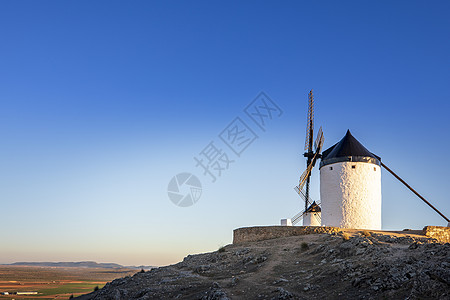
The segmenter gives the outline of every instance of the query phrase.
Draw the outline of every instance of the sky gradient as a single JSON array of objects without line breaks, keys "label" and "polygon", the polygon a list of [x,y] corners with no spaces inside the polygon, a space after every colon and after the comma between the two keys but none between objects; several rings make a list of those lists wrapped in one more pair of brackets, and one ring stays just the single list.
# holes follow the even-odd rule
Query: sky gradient
[{"label": "sky gradient", "polygon": [[[326,149],[340,140],[349,128],[356,138],[446,215],[450,215],[447,181],[450,163],[445,152],[449,148],[450,48],[450,5],[448,1],[347,2],[251,1],[198,1],[192,2],[170,1],[1,1],[0,13],[0,264],[21,261],[67,261],[90,260],[140,265],[162,265],[176,262],[188,254],[210,251],[232,242],[232,229],[255,225],[271,225],[296,214],[303,206],[293,189],[306,166],[302,155],[305,136],[308,91],[314,88],[316,127],[323,126]],[[446,222],[384,170],[382,174],[382,229],[422,228],[427,225],[445,226]],[[181,172],[192,172],[202,181],[203,193],[196,205],[184,208],[175,205],[168,199],[167,186],[172,177]],[[195,164],[194,158],[212,141],[222,147],[235,161],[213,184]],[[226,148],[218,136],[236,117],[240,117],[259,137],[238,157]],[[272,119],[264,132],[245,114],[244,109],[263,90],[284,113]],[[312,174],[312,198],[319,200],[318,168]]]}]

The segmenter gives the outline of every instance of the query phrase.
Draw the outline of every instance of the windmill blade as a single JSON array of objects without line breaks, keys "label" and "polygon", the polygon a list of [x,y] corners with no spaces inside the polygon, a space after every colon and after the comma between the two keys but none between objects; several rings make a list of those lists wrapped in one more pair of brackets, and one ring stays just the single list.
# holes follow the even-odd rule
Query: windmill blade
[{"label": "windmill blade", "polygon": [[321,137],[318,142],[318,145],[316,149],[316,153],[319,154],[320,154],[321,151],[324,143],[324,137],[323,132],[321,136]]},{"label": "windmill blade", "polygon": [[305,212],[303,211],[300,212],[294,216],[291,220],[292,224],[295,225],[303,218]]},{"label": "windmill blade", "polygon": [[302,200],[308,203],[308,205],[312,205],[311,204],[312,199],[307,199],[307,197],[303,189],[301,190],[300,191],[298,186],[295,186],[294,189],[298,195],[302,198]]},{"label": "windmill blade", "polygon": [[301,190],[302,190],[306,182],[309,175],[310,175],[316,161],[318,156],[318,152],[316,152],[313,157],[311,162],[307,168],[302,174],[299,181],[298,189]]},{"label": "windmill blade", "polygon": [[307,179],[311,172],[313,167],[313,163],[311,162],[309,166],[307,168],[302,174],[299,181],[298,189],[301,191],[306,183]]},{"label": "windmill blade", "polygon": [[[319,146],[319,145],[321,141],[323,138],[323,134],[322,127],[320,127],[314,144],[316,153]],[[323,142],[322,143],[323,145]]]},{"label": "windmill blade", "polygon": [[309,92],[308,99],[308,107],[307,124],[306,137],[305,146],[305,150],[307,151],[312,149],[312,141],[313,137],[312,136],[314,128],[314,99],[313,95],[312,90]]},{"label": "windmill blade", "polygon": [[301,189],[299,194],[300,196],[303,200],[303,201],[307,201],[308,203],[310,202],[308,198],[307,200],[307,197],[304,191],[302,190]]}]

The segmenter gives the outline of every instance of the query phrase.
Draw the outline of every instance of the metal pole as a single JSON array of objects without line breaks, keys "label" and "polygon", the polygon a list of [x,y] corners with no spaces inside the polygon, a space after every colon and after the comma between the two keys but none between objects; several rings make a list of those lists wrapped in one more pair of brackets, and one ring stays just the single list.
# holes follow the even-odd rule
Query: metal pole
[{"label": "metal pole", "polygon": [[422,200],[429,206],[434,210],[448,222],[450,222],[450,220],[443,214],[430,203],[422,196],[417,192],[402,179],[390,169],[383,163],[381,161],[381,165],[395,177],[407,187]]}]

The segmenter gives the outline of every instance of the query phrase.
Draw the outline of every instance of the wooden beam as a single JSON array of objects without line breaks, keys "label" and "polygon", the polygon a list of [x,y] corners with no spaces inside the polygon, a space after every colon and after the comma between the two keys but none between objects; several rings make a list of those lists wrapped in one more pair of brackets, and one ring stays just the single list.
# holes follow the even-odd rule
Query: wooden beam
[{"label": "wooden beam", "polygon": [[422,200],[429,206],[434,210],[448,222],[450,223],[450,220],[442,213],[437,209],[422,196],[409,185],[402,179],[390,169],[382,162],[381,161],[381,165],[388,171],[396,178],[408,188]]}]

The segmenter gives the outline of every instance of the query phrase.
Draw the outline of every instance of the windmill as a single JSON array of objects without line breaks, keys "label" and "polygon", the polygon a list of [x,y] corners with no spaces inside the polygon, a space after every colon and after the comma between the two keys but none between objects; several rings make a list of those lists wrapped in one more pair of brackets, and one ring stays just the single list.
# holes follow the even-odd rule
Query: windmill
[{"label": "windmill", "polygon": [[[450,228],[450,220],[381,161],[381,158],[368,150],[348,130],[345,136],[337,143],[322,152],[322,148],[324,141],[324,136],[321,127],[314,142],[314,97],[311,89],[308,96],[308,106],[307,127],[304,157],[307,159],[307,167],[300,177],[299,185],[294,188],[305,203],[304,210],[295,215],[292,219],[281,219],[281,225],[289,226],[295,225],[303,219],[303,226],[329,226],[345,228],[373,229],[381,230],[381,166],[390,173],[429,206],[448,222]],[[310,179],[312,170],[320,157],[321,161],[319,167],[320,173],[320,193],[321,203],[317,203],[310,198]]]},{"label": "windmill", "polygon": [[311,90],[308,96],[308,105],[307,126],[304,157],[307,157],[307,168],[302,174],[299,181],[299,185],[294,188],[295,190],[305,202],[304,210],[295,215],[292,219],[292,225],[297,224],[303,217],[303,225],[321,225],[320,216],[320,206],[314,202],[311,203],[310,194],[310,181],[311,173],[318,159],[321,158],[321,152],[324,141],[324,136],[321,126],[318,132],[314,143],[313,141],[314,137],[314,102],[313,91]]},{"label": "windmill", "polygon": [[345,228],[352,228],[381,230],[382,213],[381,208],[382,201],[381,184],[381,167],[389,172],[448,222],[450,220],[410,186],[381,161],[381,158],[367,149],[347,130],[345,136],[337,143],[322,152],[320,166],[319,165],[320,175],[321,219],[321,225]]}]

